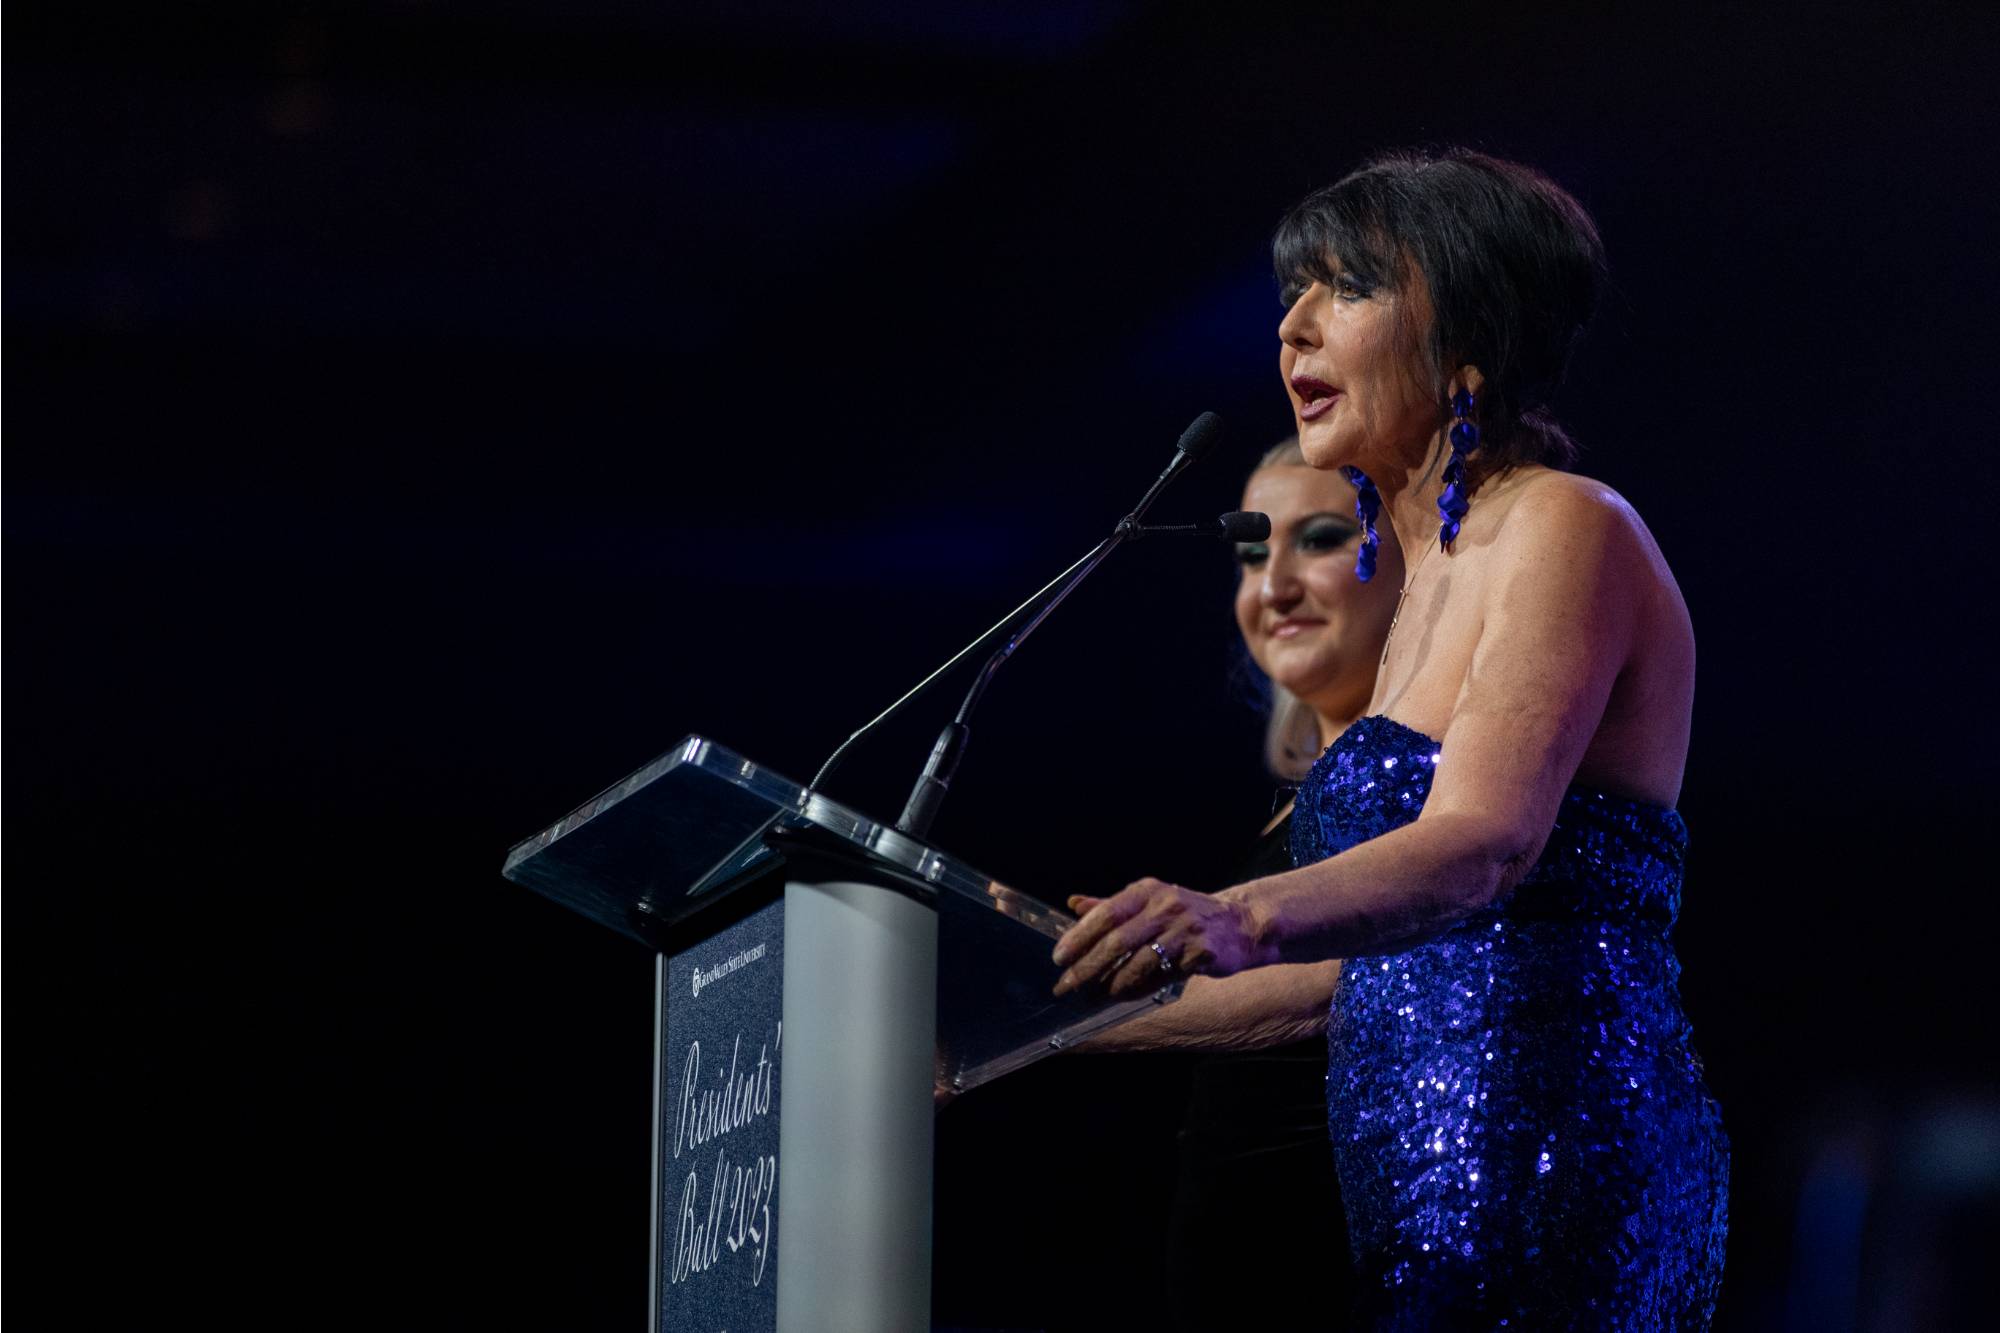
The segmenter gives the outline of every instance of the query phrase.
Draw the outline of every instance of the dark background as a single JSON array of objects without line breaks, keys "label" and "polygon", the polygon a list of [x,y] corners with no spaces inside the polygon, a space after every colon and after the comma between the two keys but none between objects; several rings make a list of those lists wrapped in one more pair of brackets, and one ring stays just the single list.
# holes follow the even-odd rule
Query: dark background
[{"label": "dark background", "polygon": [[[1681,939],[1685,993],[1738,1153],[1724,1327],[1843,1329],[1970,1323],[2000,1193],[2000,1114],[1988,1033],[1993,755],[1990,579],[1997,26],[1991,6],[1735,6],[1607,15],[1596,7],[1304,6],[781,0],[386,3],[9,7],[5,32],[6,915],[10,1314],[43,1306],[71,1325],[633,1328],[644,1306],[651,957],[498,878],[505,848],[694,730],[802,779],[846,732],[1095,540],[1144,488],[1197,411],[1222,411],[1233,440],[1163,503],[1167,519],[1230,509],[1254,454],[1289,427],[1276,370],[1268,234],[1285,205],[1382,147],[1461,142],[1541,165],[1583,198],[1605,233],[1617,287],[1559,405],[1600,475],[1645,513],[1681,580],[1701,638],[1701,689],[1684,808],[1695,838]],[[1267,809],[1253,716],[1230,681],[1229,568],[1216,551],[1156,544],[1121,553],[1000,678],[937,838],[996,875],[1053,899],[1149,873],[1214,883]],[[1151,1135],[1174,1110],[1074,1061],[965,1100],[940,1122],[941,1187],[958,1191],[938,1253],[969,1322],[1149,1307]],[[893,815],[945,703],[860,752],[834,794]],[[991,1311],[952,1284],[991,1264]]]}]

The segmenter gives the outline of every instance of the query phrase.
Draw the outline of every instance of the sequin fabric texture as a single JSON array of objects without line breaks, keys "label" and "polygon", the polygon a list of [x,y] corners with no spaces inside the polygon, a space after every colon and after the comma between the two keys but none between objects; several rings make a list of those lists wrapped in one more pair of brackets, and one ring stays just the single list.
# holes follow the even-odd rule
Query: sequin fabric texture
[{"label": "sequin fabric texture", "polygon": [[[1329,1030],[1328,1119],[1358,1272],[1364,1327],[1386,1330],[1485,1328],[1658,1330],[1708,1328],[1721,1278],[1726,1227],[1728,1148],[1716,1105],[1706,1091],[1677,991],[1679,966],[1667,937],[1678,912],[1687,831],[1674,810],[1572,787],[1538,863],[1504,900],[1406,952],[1347,960],[1333,1002]],[[1440,744],[1384,717],[1358,721],[1318,761],[1301,790],[1292,847],[1295,865],[1311,864],[1415,820],[1429,792]]]}]

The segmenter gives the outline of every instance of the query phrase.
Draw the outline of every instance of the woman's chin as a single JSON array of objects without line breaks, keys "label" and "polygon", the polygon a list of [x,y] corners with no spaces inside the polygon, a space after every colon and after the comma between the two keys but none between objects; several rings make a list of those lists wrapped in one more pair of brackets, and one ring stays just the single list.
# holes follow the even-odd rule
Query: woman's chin
[{"label": "woman's chin", "polygon": [[1324,669],[1286,672],[1281,667],[1279,671],[1270,675],[1273,681],[1297,698],[1307,701],[1327,690],[1333,673]]},{"label": "woman's chin", "polygon": [[1327,429],[1315,429],[1316,423],[1305,423],[1299,436],[1301,454],[1308,466],[1325,471],[1351,465],[1355,462],[1354,451]]}]

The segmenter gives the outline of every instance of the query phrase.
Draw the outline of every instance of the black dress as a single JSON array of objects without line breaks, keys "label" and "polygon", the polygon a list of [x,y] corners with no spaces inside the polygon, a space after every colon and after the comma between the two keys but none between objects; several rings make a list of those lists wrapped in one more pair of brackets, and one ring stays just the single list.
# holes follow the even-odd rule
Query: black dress
[{"label": "black dress", "polygon": [[[1327,1133],[1325,1040],[1316,1036],[1281,1047],[1203,1057],[1193,1068],[1188,1108],[1178,1142],[1178,1181],[1169,1220],[1167,1322],[1180,1329],[1292,1328],[1305,1316],[1315,1328],[1338,1327],[1328,1317],[1349,1305],[1349,1247]],[[1260,839],[1233,883],[1292,869],[1289,816]]]}]

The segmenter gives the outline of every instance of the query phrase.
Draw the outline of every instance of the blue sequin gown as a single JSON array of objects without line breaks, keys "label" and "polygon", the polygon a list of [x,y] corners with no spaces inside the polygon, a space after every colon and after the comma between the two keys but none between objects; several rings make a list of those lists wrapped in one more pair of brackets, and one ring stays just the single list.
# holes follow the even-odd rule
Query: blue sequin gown
[{"label": "blue sequin gown", "polygon": [[[1678,911],[1687,832],[1677,813],[1664,807],[1571,788],[1541,858],[1507,898],[1407,952],[1346,960],[1329,1022],[1328,1121],[1357,1266],[1364,1326],[1387,1331],[1480,1328],[1661,1330],[1707,1328],[1720,1282],[1726,1227],[1728,1148],[1716,1105],[1707,1093],[1677,991],[1678,964],[1668,937]],[[1415,820],[1428,794],[1440,744],[1383,716],[1353,724],[1318,761],[1301,789],[1292,846],[1295,865],[1311,864]]]}]

